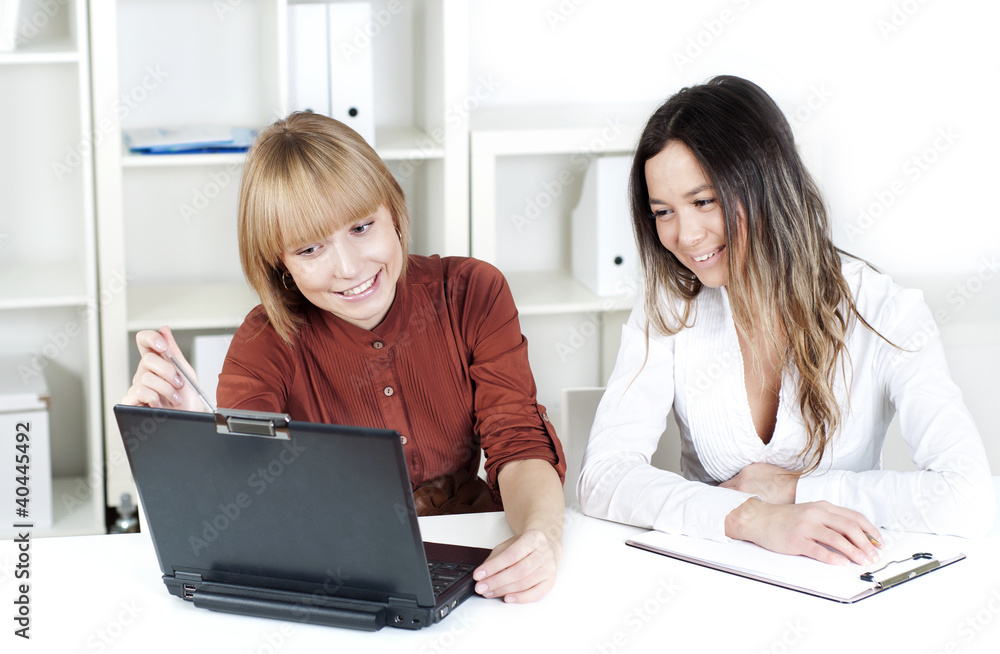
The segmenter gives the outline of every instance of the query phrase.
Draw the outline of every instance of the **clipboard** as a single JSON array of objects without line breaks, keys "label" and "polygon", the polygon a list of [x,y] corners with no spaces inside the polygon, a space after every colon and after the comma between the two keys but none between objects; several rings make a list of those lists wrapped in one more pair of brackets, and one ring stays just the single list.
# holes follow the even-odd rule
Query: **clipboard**
[{"label": "clipboard", "polygon": [[843,566],[831,565],[800,556],[775,553],[748,542],[741,541],[721,542],[651,531],[627,540],[626,544],[636,548],[734,575],[841,603],[851,604],[944,568],[966,558],[959,550],[962,540],[953,537],[882,530],[884,548],[879,551],[879,561],[869,566],[850,564]]}]

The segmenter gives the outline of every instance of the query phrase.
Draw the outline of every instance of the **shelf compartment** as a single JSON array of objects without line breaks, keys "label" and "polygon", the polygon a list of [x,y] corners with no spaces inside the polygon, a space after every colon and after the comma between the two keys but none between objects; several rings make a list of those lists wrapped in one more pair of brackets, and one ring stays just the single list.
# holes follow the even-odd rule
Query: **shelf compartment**
[{"label": "shelf compartment", "polygon": [[567,272],[558,270],[511,271],[505,274],[520,315],[524,316],[617,311],[631,310],[638,297],[632,294],[617,296],[598,296],[588,289]]},{"label": "shelf compartment", "polygon": [[26,309],[85,306],[89,304],[88,294],[86,286],[87,277],[81,264],[73,262],[59,263],[10,263],[0,266],[0,309]]},{"label": "shelf compartment", "polygon": [[241,325],[247,313],[259,303],[257,295],[245,284],[233,283],[155,284],[130,285],[128,292],[128,312],[127,329],[131,332],[147,329],[157,330],[165,324],[175,330],[188,329],[196,330],[207,329],[235,328]]}]

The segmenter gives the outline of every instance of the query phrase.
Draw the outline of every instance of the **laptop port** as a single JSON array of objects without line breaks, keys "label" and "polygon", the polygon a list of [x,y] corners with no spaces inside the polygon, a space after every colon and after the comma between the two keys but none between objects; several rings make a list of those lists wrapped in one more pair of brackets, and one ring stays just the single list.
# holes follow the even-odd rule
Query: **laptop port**
[{"label": "laptop port", "polygon": [[193,596],[196,589],[193,584],[183,584],[182,588],[183,590],[183,599],[193,599]]},{"label": "laptop port", "polygon": [[394,618],[394,622],[397,624],[402,623],[403,621],[403,617],[400,615],[396,615]]}]

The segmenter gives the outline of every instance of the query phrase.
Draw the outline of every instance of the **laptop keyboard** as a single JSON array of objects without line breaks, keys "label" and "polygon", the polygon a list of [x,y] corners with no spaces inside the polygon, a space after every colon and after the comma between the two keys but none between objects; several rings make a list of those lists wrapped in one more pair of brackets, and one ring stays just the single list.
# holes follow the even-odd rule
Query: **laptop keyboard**
[{"label": "laptop keyboard", "polygon": [[428,565],[435,597],[439,596],[442,593],[474,570],[474,566],[447,562],[432,561],[428,561]]}]

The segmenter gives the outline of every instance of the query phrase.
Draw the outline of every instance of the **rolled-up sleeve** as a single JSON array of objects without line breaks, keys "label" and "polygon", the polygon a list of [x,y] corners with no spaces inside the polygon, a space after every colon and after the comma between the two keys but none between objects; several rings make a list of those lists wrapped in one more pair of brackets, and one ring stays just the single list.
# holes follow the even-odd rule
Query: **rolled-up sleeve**
[{"label": "rolled-up sleeve", "polygon": [[563,482],[565,477],[566,463],[561,444],[543,406],[537,403],[536,388],[528,360],[528,344],[521,332],[516,307],[507,282],[497,269],[487,264],[470,260],[471,272],[464,279],[464,288],[451,288],[451,297],[458,310],[455,314],[470,354],[469,374],[474,385],[475,428],[486,456],[487,481],[495,493],[499,494],[498,473],[506,462],[528,459],[541,459],[553,465]]}]

